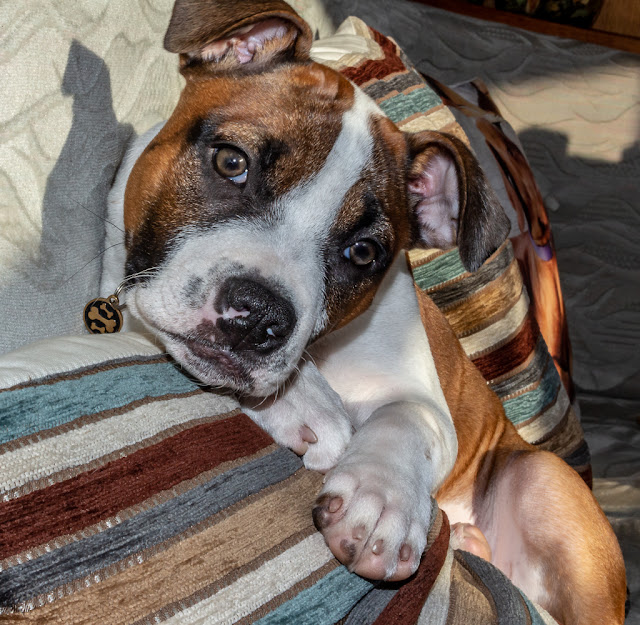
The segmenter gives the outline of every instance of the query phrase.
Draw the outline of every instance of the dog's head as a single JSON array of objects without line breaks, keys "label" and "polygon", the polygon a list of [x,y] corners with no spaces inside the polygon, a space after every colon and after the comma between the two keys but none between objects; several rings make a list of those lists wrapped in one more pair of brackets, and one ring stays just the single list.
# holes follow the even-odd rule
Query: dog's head
[{"label": "dog's head", "polygon": [[311,34],[308,25],[283,1],[177,0],[165,41],[165,48],[179,54],[186,85],[174,113],[137,162],[127,184],[125,200],[127,275],[147,270],[130,289],[126,300],[134,313],[158,335],[175,358],[202,381],[252,395],[267,396],[289,377],[311,341],[354,318],[369,305],[384,274],[399,250],[417,245],[446,247],[459,246],[464,265],[475,270],[503,241],[509,224],[471,153],[458,139],[431,132],[408,135],[400,132],[370,99],[337,72],[309,60]]}]

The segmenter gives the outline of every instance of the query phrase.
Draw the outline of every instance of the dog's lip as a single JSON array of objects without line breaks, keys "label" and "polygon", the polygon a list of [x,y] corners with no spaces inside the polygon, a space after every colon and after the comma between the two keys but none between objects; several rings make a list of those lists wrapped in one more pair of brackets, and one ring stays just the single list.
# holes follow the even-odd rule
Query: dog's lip
[{"label": "dog's lip", "polygon": [[204,339],[184,337],[173,337],[178,340],[194,355],[203,360],[208,362],[212,360],[220,362],[224,365],[233,365],[235,369],[235,360],[230,351],[220,347],[208,340]]},{"label": "dog's lip", "polygon": [[206,371],[213,366],[225,380],[227,385],[240,390],[251,386],[244,368],[230,350],[224,348],[206,339],[189,337],[171,333],[170,335],[172,339],[185,347],[188,351],[186,358],[192,366],[197,368],[205,379],[210,377]]}]

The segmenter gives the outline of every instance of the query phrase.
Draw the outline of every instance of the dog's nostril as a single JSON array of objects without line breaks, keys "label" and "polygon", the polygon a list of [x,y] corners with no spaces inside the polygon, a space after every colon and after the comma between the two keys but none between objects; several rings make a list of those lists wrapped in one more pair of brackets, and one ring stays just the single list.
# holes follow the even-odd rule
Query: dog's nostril
[{"label": "dog's nostril", "polygon": [[[230,346],[237,350],[248,350],[263,353],[270,352],[283,345],[294,329],[297,320],[293,307],[288,300],[264,285],[251,279],[231,278],[223,286],[220,291],[221,295],[216,305],[217,310],[223,311],[222,318],[218,319],[217,326],[223,333]],[[223,314],[226,310],[242,311],[242,314],[231,316]]]}]

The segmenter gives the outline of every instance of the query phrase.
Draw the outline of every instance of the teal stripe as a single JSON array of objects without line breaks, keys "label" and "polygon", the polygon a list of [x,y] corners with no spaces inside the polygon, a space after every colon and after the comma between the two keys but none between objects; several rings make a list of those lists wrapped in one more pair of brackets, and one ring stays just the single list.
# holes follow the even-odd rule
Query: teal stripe
[{"label": "teal stripe", "polygon": [[386,100],[382,101],[379,105],[387,116],[396,123],[400,122],[417,113],[421,112],[425,113],[429,111],[433,108],[442,104],[442,101],[436,93],[425,87],[414,90],[407,94],[400,93]]},{"label": "teal stripe", "polygon": [[77,379],[63,379],[58,382],[39,385],[0,393],[0,444],[21,437],[68,423],[80,417],[124,406],[132,402],[149,397],[158,397],[169,394],[181,394],[198,389],[196,384],[180,372],[170,363],[151,363],[124,366],[85,375]]},{"label": "teal stripe", "polygon": [[550,358],[546,369],[537,388],[511,399],[506,400],[502,403],[507,417],[516,425],[525,421],[539,414],[555,400],[561,383],[560,378],[554,365]]},{"label": "teal stripe", "polygon": [[466,271],[461,261],[457,248],[456,248],[414,269],[413,272],[414,280],[420,289],[426,290],[434,287],[464,274]]},{"label": "teal stripe", "polygon": [[280,606],[257,622],[261,625],[332,625],[346,615],[374,586],[369,582],[347,571],[346,567],[339,567],[328,574],[309,588],[304,590],[289,601]]},{"label": "teal stripe", "polygon": [[525,603],[531,617],[532,625],[546,625],[538,611],[526,596],[518,589]]}]

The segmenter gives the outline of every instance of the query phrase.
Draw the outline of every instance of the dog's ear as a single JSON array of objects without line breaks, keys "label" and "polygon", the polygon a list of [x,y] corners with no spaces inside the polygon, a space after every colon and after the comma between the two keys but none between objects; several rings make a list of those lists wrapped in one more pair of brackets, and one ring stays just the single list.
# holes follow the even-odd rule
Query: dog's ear
[{"label": "dog's ear", "polygon": [[417,238],[413,243],[415,247],[434,247],[449,249],[458,246],[462,263],[468,271],[476,271],[493,252],[504,242],[510,231],[510,223],[497,198],[488,183],[476,159],[464,143],[454,136],[428,131],[406,135],[409,146],[410,162],[407,184],[409,200]]},{"label": "dog's ear", "polygon": [[204,66],[213,71],[261,67],[273,62],[288,60],[308,60],[313,35],[306,22],[283,0],[181,0],[176,0],[163,46],[169,51],[180,54],[181,67],[183,71],[191,67]]}]

